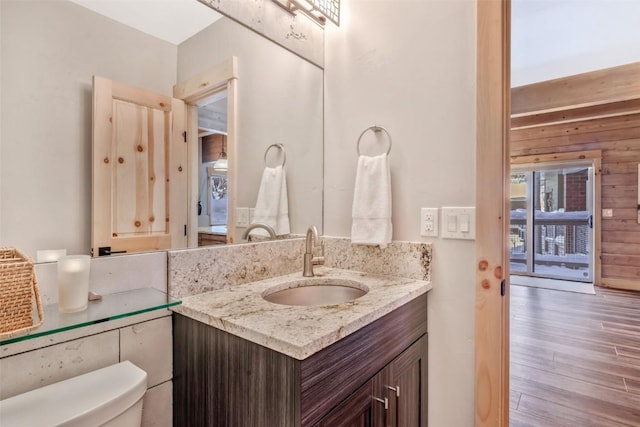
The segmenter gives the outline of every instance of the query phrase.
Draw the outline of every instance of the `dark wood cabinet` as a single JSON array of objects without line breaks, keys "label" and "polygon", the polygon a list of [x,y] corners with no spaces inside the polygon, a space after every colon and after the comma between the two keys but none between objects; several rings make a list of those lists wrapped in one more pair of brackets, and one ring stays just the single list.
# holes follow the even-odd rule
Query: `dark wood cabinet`
[{"label": "dark wood cabinet", "polygon": [[178,314],[174,314],[174,426],[264,427],[427,427],[427,328],[426,295],[423,295],[304,360],[298,360]]},{"label": "dark wood cabinet", "polygon": [[427,427],[427,337],[424,336],[399,356],[386,368],[388,381],[385,385],[386,392],[390,392],[390,427]]},{"label": "dark wood cabinet", "polygon": [[426,334],[390,363],[372,379],[350,396],[320,421],[315,427],[427,427],[427,339]]}]

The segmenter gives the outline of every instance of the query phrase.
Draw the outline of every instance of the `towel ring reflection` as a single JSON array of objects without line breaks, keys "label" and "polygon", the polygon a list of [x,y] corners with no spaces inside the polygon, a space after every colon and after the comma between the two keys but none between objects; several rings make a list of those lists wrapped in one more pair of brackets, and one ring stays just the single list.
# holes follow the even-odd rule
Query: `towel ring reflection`
[{"label": "towel ring reflection", "polygon": [[360,147],[361,139],[366,132],[370,130],[371,130],[376,133],[383,131],[387,136],[389,141],[389,145],[386,154],[388,156],[391,150],[392,146],[392,140],[391,136],[387,130],[383,127],[375,125],[370,127],[369,127],[362,132],[359,137],[357,143],[357,153],[359,157],[361,155],[360,151]]},{"label": "towel ring reflection", "polygon": [[279,143],[269,145],[265,151],[264,157],[265,167],[267,163],[267,155],[271,148],[278,148],[281,150],[283,158],[281,166],[284,167],[286,162],[286,152],[283,144]]}]

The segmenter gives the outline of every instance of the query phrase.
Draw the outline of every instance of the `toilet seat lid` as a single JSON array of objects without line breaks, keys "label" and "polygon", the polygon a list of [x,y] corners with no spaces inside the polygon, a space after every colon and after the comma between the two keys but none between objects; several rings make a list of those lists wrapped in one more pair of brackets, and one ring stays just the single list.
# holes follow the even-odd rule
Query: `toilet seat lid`
[{"label": "toilet seat lid", "polygon": [[61,425],[70,426],[101,425],[124,412],[142,398],[146,391],[147,373],[128,361],[116,364],[18,395],[0,401],[0,423],[1,427],[56,426]]}]

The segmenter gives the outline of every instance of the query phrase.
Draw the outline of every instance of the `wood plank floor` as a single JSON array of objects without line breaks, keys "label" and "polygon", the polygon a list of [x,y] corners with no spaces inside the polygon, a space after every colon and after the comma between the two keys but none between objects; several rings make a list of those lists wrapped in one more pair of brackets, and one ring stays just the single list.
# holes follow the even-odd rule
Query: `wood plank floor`
[{"label": "wood plank floor", "polygon": [[511,286],[510,385],[510,427],[599,426],[640,426],[640,293],[596,287],[596,296],[520,286]]}]

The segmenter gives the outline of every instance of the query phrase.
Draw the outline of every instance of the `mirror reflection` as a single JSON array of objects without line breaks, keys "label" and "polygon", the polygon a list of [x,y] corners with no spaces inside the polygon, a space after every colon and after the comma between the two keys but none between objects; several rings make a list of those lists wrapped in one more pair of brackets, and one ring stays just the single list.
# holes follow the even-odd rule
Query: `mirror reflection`
[{"label": "mirror reflection", "polygon": [[[69,254],[88,253],[91,245],[91,222],[92,177],[91,164],[92,76],[97,75],[168,96],[172,95],[175,85],[233,57],[237,57],[237,136],[233,160],[227,141],[223,96],[208,105],[199,106],[204,120],[198,120],[197,160],[186,166],[197,171],[197,178],[188,184],[199,189],[190,209],[197,214],[189,222],[189,229],[210,229],[207,240],[225,232],[225,218],[234,217],[235,234],[231,240],[240,242],[256,203],[265,165],[264,152],[273,143],[283,144],[287,151],[288,210],[292,234],[303,234],[309,224],[322,224],[322,70],[229,18],[223,17],[202,27],[179,41],[169,41],[104,16],[70,1],[3,0],[0,4],[1,67],[0,245],[18,247],[34,258],[38,249],[66,249]],[[229,154],[229,162],[236,162],[236,201],[229,205],[230,182],[220,162],[223,152]],[[204,15],[212,10],[194,0]],[[188,244],[195,247],[202,238]]]},{"label": "mirror reflection", "polygon": [[[223,244],[227,242],[227,226],[229,206],[229,199],[228,194],[229,184],[227,175],[228,167],[228,160],[226,150],[227,137],[226,132],[226,103],[215,107],[209,105],[198,108],[198,130],[200,138],[199,149],[198,198],[197,206],[198,246],[203,246],[217,244]],[[218,115],[224,114],[225,120],[217,125],[207,121],[213,114]],[[213,107],[217,109],[214,113],[210,114]]]}]

